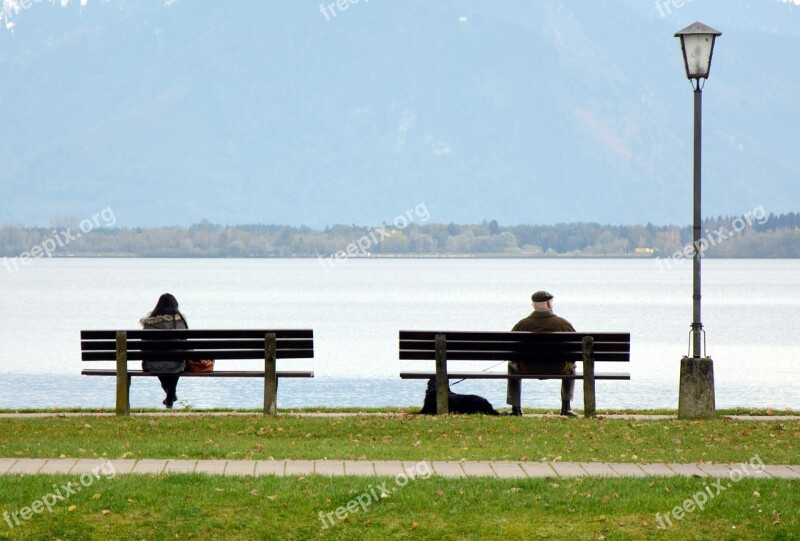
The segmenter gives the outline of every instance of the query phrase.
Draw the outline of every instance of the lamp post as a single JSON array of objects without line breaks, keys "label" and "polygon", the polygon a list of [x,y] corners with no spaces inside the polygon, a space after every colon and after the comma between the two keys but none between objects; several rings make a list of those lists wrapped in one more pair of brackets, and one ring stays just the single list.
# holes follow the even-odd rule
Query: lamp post
[{"label": "lamp post", "polygon": [[701,196],[702,89],[709,74],[715,41],[722,33],[699,22],[696,22],[674,35],[680,39],[686,73],[694,90],[694,187],[693,201],[694,205],[693,228],[693,320],[691,326],[691,343],[692,355],[682,358],[681,363],[679,398],[679,418],[706,418],[715,416],[713,361],[705,355],[703,326],[701,320],[701,229],[702,225]]}]

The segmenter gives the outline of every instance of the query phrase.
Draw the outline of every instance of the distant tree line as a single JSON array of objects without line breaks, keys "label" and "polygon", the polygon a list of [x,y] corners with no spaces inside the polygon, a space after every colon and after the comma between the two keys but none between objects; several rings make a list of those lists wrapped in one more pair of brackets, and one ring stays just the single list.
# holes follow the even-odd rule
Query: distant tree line
[{"label": "distant tree line", "polygon": [[[62,218],[43,228],[7,225],[0,227],[0,256],[7,258],[85,256],[170,257],[341,257],[364,256],[478,256],[673,257],[692,249],[692,230],[690,226],[624,225],[603,225],[594,223],[500,226],[496,220],[468,225],[424,223],[411,223],[401,229],[392,225],[374,226],[338,225],[319,230],[304,226],[266,225],[218,225],[205,220],[190,227],[112,228],[98,227],[78,237],[79,223],[75,218]],[[706,257],[775,258],[800,258],[800,212],[777,215],[718,217],[704,221],[702,235],[707,244]],[[358,240],[371,239],[358,245]]]}]

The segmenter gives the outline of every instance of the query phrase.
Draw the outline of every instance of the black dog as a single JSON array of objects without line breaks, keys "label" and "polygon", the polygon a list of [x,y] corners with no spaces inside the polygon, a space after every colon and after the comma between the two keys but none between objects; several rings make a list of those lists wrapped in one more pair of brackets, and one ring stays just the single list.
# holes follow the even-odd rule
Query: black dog
[{"label": "black dog", "polygon": [[[475,395],[468,395],[453,393],[448,387],[448,401],[450,413],[475,414],[479,413],[487,415],[500,415],[485,398]],[[436,414],[436,389],[435,378],[430,378],[428,383],[422,410],[418,413],[431,415]]]}]

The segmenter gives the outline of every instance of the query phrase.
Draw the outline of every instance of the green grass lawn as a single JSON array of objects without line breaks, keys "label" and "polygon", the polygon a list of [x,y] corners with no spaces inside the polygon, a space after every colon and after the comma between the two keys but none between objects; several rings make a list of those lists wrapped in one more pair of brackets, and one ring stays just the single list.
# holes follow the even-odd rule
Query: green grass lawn
[{"label": "green grass lawn", "polygon": [[[17,524],[12,515],[71,481],[75,487],[81,484],[76,476],[6,476],[0,485],[0,513],[8,513],[10,523],[0,516],[0,539],[53,540],[140,540],[195,539],[208,540],[403,539],[514,540],[521,539],[620,540],[797,539],[800,531],[800,487],[793,481],[743,479],[678,520],[668,513],[707,488],[710,480],[685,478],[653,479],[534,479],[522,480],[426,478],[413,480],[401,486],[392,478],[261,477],[253,478],[206,477],[201,475],[125,476],[98,479],[82,490],[49,506]],[[387,491],[382,498],[379,484]]]},{"label": "green grass lawn", "polygon": [[[713,490],[713,479],[697,478],[449,479],[425,476],[402,485],[394,478],[336,477],[218,477],[198,475],[130,476],[101,477],[82,487],[79,475],[0,476],[0,540],[168,539],[251,540],[276,539],[456,539],[460,540],[571,539],[618,540],[757,539],[800,539],[800,482],[770,479],[742,479],[678,519],[672,512],[690,509],[685,502]],[[0,457],[291,459],[528,460],[651,462],[744,462],[756,455],[765,463],[800,463],[800,420],[752,421],[713,420],[707,421],[535,418],[464,416],[429,417],[399,413],[393,416],[306,417],[286,416],[268,418],[256,413],[240,415],[184,415],[178,412],[166,416],[0,418]],[[31,512],[36,502],[49,501],[52,512],[39,506],[40,513]],[[51,496],[58,491],[67,496],[60,501]],[[62,489],[71,481],[74,495]]]},{"label": "green grass lawn", "polygon": [[167,416],[0,418],[0,457],[57,458],[99,458],[288,459],[516,460],[535,461],[692,462],[739,463],[757,455],[767,464],[800,464],[800,420],[764,421],[738,421],[719,419],[706,421],[587,419],[463,416],[430,417],[417,415],[337,417],[332,418],[281,416],[269,419],[261,415],[172,415]]}]

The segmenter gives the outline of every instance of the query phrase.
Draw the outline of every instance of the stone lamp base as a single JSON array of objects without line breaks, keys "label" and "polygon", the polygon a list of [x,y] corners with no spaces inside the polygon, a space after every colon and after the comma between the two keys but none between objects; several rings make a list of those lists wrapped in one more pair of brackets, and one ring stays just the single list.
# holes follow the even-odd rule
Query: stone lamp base
[{"label": "stone lamp base", "polygon": [[702,358],[694,357],[683,357],[681,361],[679,391],[679,408],[678,415],[679,419],[697,419],[714,418],[716,414],[715,409],[714,375],[712,359],[707,357]]}]

